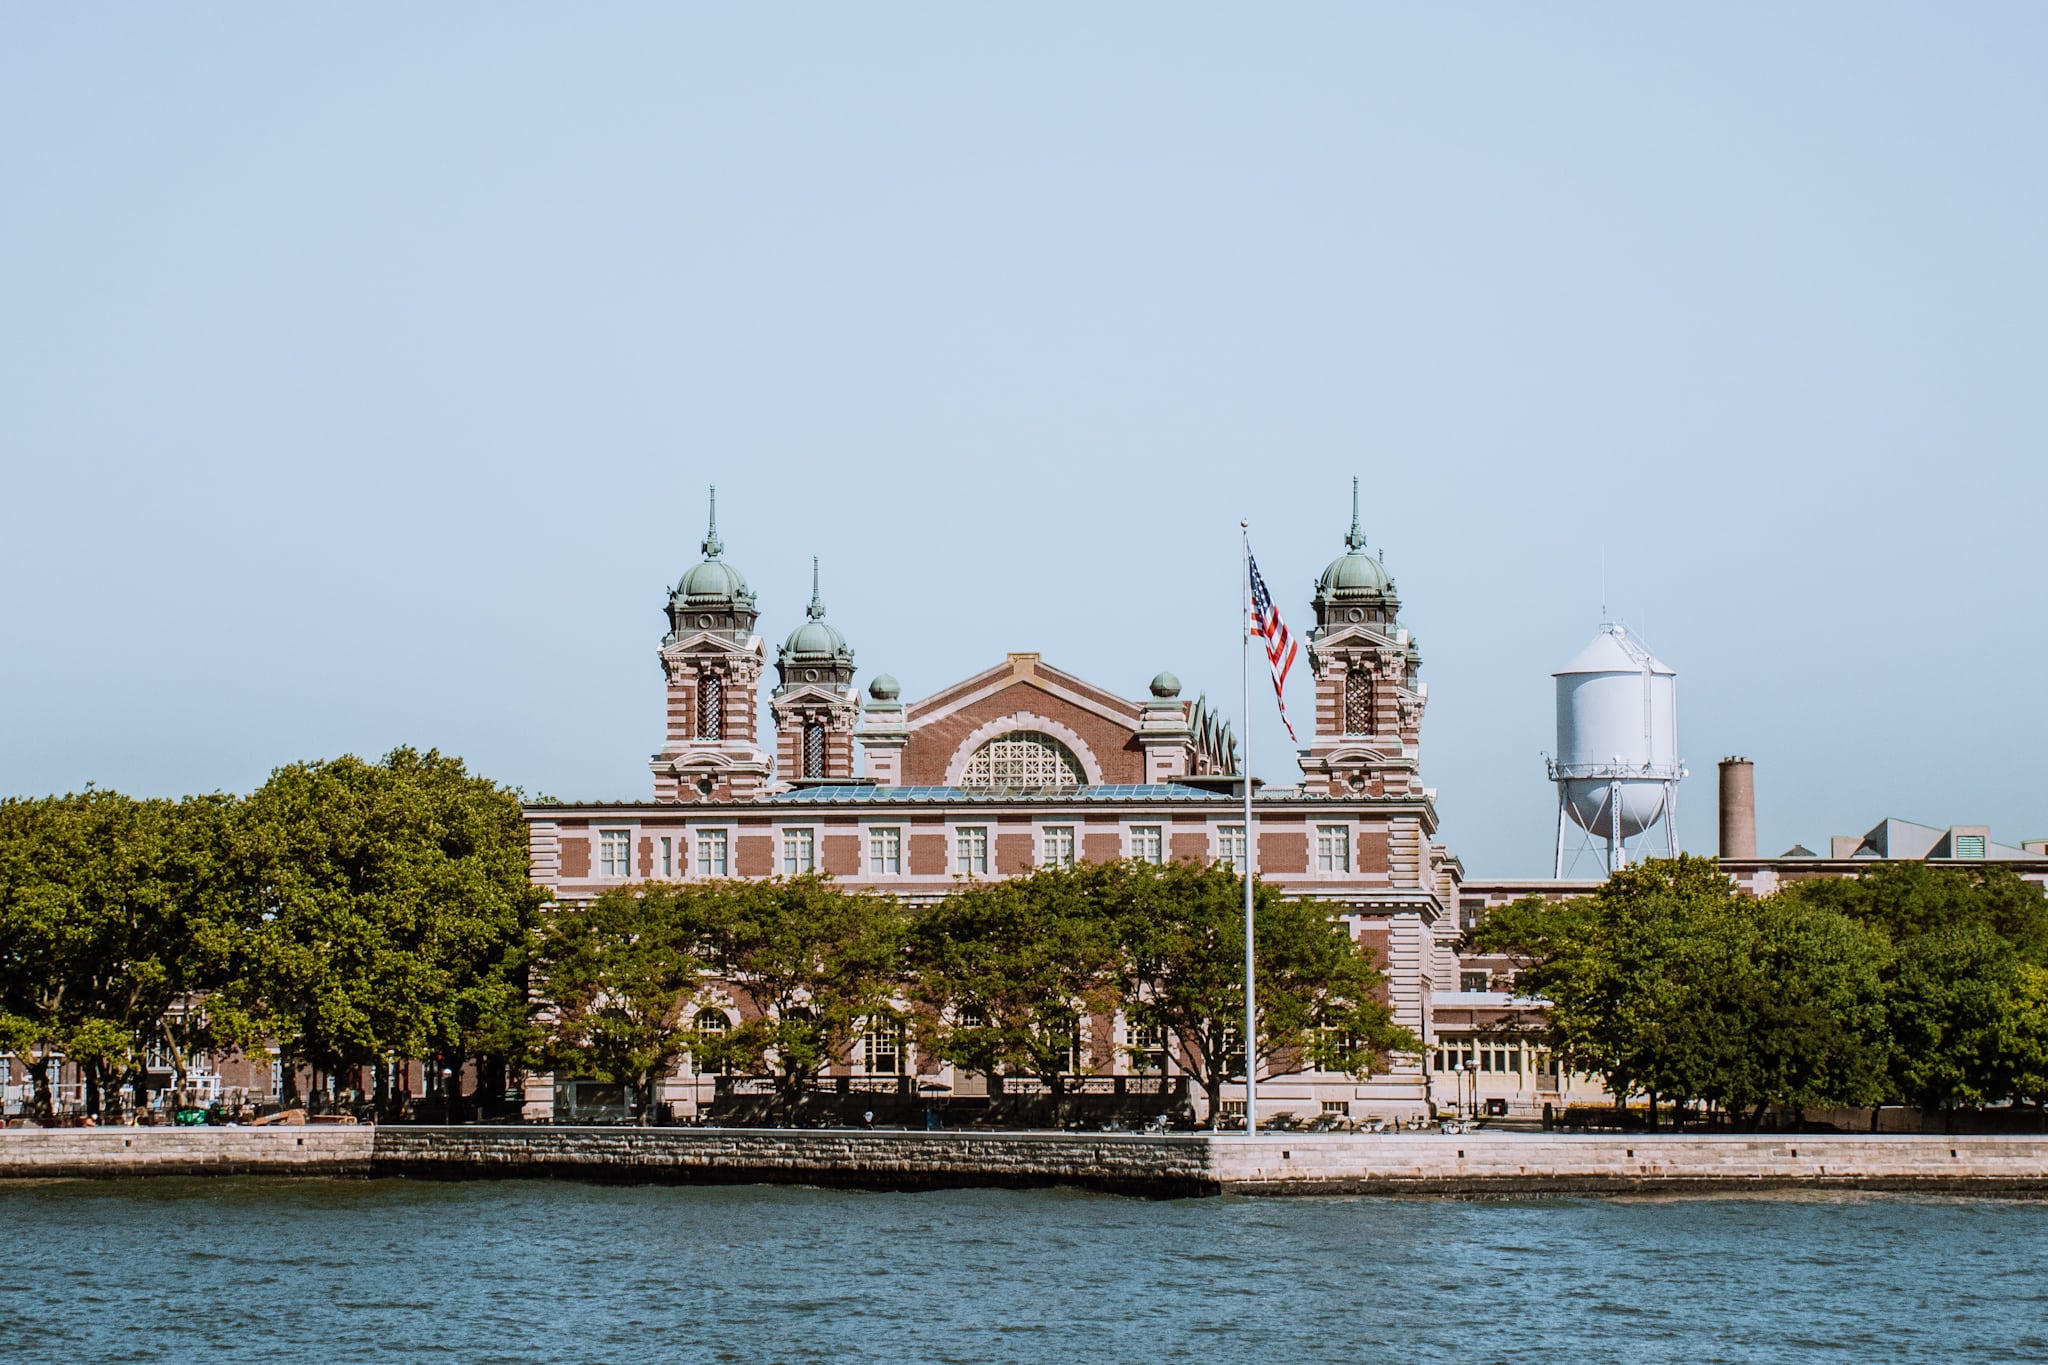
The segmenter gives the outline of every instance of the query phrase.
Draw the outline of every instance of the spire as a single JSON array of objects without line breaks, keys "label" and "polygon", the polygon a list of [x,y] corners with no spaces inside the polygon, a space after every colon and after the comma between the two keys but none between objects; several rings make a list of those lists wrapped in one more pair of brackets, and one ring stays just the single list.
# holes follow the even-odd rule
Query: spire
[{"label": "spire", "polygon": [[723,547],[716,530],[716,485],[710,487],[710,514],[707,535],[701,546],[703,552],[707,559],[716,559],[722,552]]},{"label": "spire", "polygon": [[822,620],[825,614],[825,608],[820,595],[819,582],[819,559],[814,555],[813,560],[813,594],[807,610],[808,617],[813,620]]},{"label": "spire", "polygon": [[1346,546],[1355,553],[1365,548],[1366,540],[1361,528],[1359,508],[1359,479],[1354,475],[1352,492],[1353,512],[1350,530],[1346,538]]}]

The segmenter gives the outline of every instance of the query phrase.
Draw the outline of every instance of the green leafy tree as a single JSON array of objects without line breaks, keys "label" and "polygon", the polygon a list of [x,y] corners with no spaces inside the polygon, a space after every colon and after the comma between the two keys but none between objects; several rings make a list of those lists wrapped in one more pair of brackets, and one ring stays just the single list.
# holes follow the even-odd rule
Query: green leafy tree
[{"label": "green leafy tree", "polygon": [[488,1085],[501,1084],[508,1060],[524,1047],[526,954],[543,894],[528,881],[525,833],[516,794],[468,773],[459,759],[401,748],[374,765],[353,757],[282,767],[248,799],[239,831],[237,860],[249,909],[245,924],[219,948],[235,965],[213,1007],[223,1028],[245,1038],[274,1033],[286,1057],[326,1072],[417,1058],[458,1079],[473,1058]]},{"label": "green leafy tree", "polygon": [[35,1076],[37,1110],[48,1112],[51,1062],[60,1054],[81,1068],[87,1112],[100,1112],[105,1094],[125,1084],[147,1099],[146,1050],[155,1042],[169,1043],[176,1058],[205,1041],[204,1014],[194,996],[213,983],[204,951],[204,926],[221,911],[226,890],[219,859],[232,803],[219,797],[143,802],[113,792],[91,791],[78,795],[0,802],[0,1035]]},{"label": "green leafy tree", "polygon": [[1106,904],[1103,884],[1117,875],[1096,865],[1069,869],[1046,869],[1024,878],[966,885],[911,922],[906,939],[912,998],[919,1004],[924,1046],[954,1064],[990,1075],[1019,1074],[1042,1078],[1052,1091],[1056,1110],[1064,1100],[1065,1076],[1076,1052],[1078,1018],[1115,1009],[1121,985],[1119,923]]},{"label": "green leafy tree", "polygon": [[611,889],[586,905],[560,908],[546,917],[535,952],[542,974],[543,1032],[537,1060],[567,1078],[586,1077],[628,1085],[643,1123],[653,1115],[658,1082],[670,1073],[694,1039],[683,1020],[705,969],[707,929],[718,917],[707,904],[728,893],[725,888],[650,886]]},{"label": "green leafy tree", "polygon": [[1711,859],[1683,857],[1617,872],[1591,897],[1553,904],[1532,897],[1501,909],[1466,937],[1470,948],[1508,954],[1518,962],[1517,990],[1548,1001],[1550,1040],[1571,1065],[1599,1076],[1616,1097],[1645,1094],[1651,1102],[1707,1100],[1758,1119],[1765,1108],[1869,1103],[1881,1093],[1886,1054],[1882,976],[1887,950],[1882,936],[1838,909],[1785,896],[1758,903],[1739,894]]},{"label": "green leafy tree", "polygon": [[2048,969],[2023,962],[2017,967],[2000,1016],[1998,1050],[2006,1070],[2005,1087],[2015,1099],[2040,1106],[2048,1102]]},{"label": "green leafy tree", "polygon": [[741,1022],[720,1037],[704,1037],[699,1044],[704,1066],[775,1072],[782,1097],[792,1100],[831,1065],[845,1061],[872,1018],[893,1018],[895,1000],[905,981],[904,943],[905,915],[893,899],[844,891],[814,873],[785,880],[723,883],[706,903],[706,936],[715,975],[752,1005]]},{"label": "green leafy tree", "polygon": [[[1220,1122],[1221,1088],[1230,1077],[1245,1072],[1243,879],[1227,868],[1180,862],[1161,867],[1129,862],[1103,874],[1102,893],[1118,914],[1125,954],[1124,1011],[1134,1024],[1161,1032],[1172,1059],[1204,1089],[1212,1119]],[[1254,883],[1257,1028],[1250,1055],[1262,1078],[1318,1068],[1364,1075],[1383,1066],[1390,1053],[1419,1051],[1419,1039],[1395,1023],[1383,997],[1384,978],[1370,956],[1324,906],[1309,900],[1289,900],[1264,883]]]}]

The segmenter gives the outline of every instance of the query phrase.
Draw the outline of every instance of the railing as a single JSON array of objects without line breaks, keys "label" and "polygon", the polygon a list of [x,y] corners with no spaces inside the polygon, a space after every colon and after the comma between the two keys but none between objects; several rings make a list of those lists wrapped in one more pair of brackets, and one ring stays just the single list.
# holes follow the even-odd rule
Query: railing
[{"label": "railing", "polygon": [[[905,1098],[956,1093],[935,1078],[908,1075],[882,1076],[821,1076],[808,1078],[799,1088],[806,1093],[891,1095]],[[1183,1094],[1187,1086],[1186,1076],[1116,1076],[1075,1076],[1065,1078],[1060,1091],[1066,1096],[1137,1097],[1173,1098]],[[716,1096],[767,1096],[780,1093],[786,1082],[774,1076],[713,1076]],[[1044,1078],[1023,1076],[989,1076],[986,1094],[990,1096],[1051,1096],[1055,1090]]]}]

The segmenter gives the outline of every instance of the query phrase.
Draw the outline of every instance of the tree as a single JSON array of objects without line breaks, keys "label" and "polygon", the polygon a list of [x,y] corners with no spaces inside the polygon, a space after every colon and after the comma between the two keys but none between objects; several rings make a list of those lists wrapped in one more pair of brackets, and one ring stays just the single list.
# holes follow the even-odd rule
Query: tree
[{"label": "tree", "polygon": [[1056,1113],[1064,1099],[1065,1076],[1077,1048],[1079,1017],[1115,1010],[1120,985],[1118,923],[1104,902],[1103,885],[1113,874],[1093,865],[1068,869],[1045,869],[1020,879],[966,885],[911,922],[906,943],[912,997],[922,1008],[923,1042],[932,1052],[959,1066],[991,1075],[1019,1073],[1043,1079],[1052,1091]]},{"label": "tree", "polygon": [[1998,1052],[2006,1070],[2005,1087],[2014,1099],[2033,1103],[2037,1108],[2048,1102],[2048,969],[2023,962],[2017,968],[1999,1020]]},{"label": "tree", "polygon": [[222,797],[140,801],[112,792],[90,790],[80,795],[0,802],[0,1035],[36,1078],[35,1109],[49,1112],[51,1063],[60,1055],[81,1068],[87,1113],[100,1113],[105,1096],[125,1084],[147,1100],[146,1054],[152,1044],[166,1043],[175,1059],[203,1041],[205,1014],[192,997],[211,983],[204,954],[206,922],[221,912],[225,890],[220,855],[233,803]]},{"label": "tree", "polygon": [[[1244,1069],[1244,880],[1229,868],[1182,863],[1160,866],[1129,862],[1103,873],[1102,891],[1118,915],[1125,955],[1124,1010],[1133,1024],[1161,1031],[1172,1059],[1204,1088],[1212,1121],[1220,1121],[1222,1085]],[[1366,1074],[1382,1065],[1389,1053],[1420,1051],[1420,1040],[1396,1023],[1381,996],[1385,978],[1328,907],[1306,899],[1291,901],[1264,883],[1254,882],[1256,1018],[1251,1058],[1262,1078],[1316,1068]]]},{"label": "tree", "polygon": [[896,994],[904,983],[904,915],[897,903],[885,897],[843,891],[821,875],[809,874],[785,880],[722,883],[703,903],[707,914],[705,933],[714,975],[747,999],[742,1022],[718,1038],[702,1038],[698,1043],[705,1066],[775,1071],[783,1098],[792,1100],[831,1065],[846,1060],[854,1042],[876,1017],[891,1018]]},{"label": "tree", "polygon": [[1554,905],[1531,897],[1498,911],[1466,937],[1471,948],[1511,954],[1518,962],[1517,991],[1548,1001],[1550,1041],[1571,1065],[1600,1076],[1616,1098],[1643,1093],[1651,1102],[1707,1100],[1759,1119],[1765,1108],[1869,1103],[1880,1094],[1885,1054],[1881,973],[1887,954],[1882,936],[1834,908],[1784,896],[1757,903],[1740,895],[1711,859],[1683,857],[1617,872],[1591,897]]},{"label": "tree", "polygon": [[234,962],[230,977],[213,1005],[222,1026],[247,1039],[273,1032],[286,1057],[329,1073],[344,1067],[375,1066],[381,1083],[392,1061],[422,1059],[457,1078],[450,1099],[459,1101],[464,1061],[477,1058],[481,1077],[497,1078],[523,1042],[526,953],[543,893],[528,881],[525,833],[516,794],[467,773],[460,759],[399,748],[374,765],[353,757],[281,768],[247,800],[235,855],[249,912],[239,932],[227,935],[219,951]]},{"label": "tree", "polygon": [[706,965],[706,930],[716,918],[706,904],[725,893],[722,888],[648,886],[614,888],[586,905],[559,908],[546,919],[535,952],[543,977],[545,1034],[535,1060],[569,1077],[582,1076],[629,1085],[642,1122],[653,1116],[657,1083],[672,1071],[693,1038],[683,1019]]}]

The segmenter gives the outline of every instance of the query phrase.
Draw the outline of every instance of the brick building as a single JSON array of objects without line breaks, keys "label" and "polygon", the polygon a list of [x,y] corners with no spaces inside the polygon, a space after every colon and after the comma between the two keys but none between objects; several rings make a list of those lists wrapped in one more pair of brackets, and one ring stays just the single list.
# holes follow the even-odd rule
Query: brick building
[{"label": "brick building", "polygon": [[[758,603],[717,535],[715,507],[701,556],[671,591],[659,657],[666,685],[665,727],[649,800],[528,806],[533,876],[561,902],[583,901],[621,883],[825,872],[843,885],[928,905],[965,880],[1023,875],[1040,866],[1125,859],[1236,862],[1246,847],[1237,743],[1229,723],[1162,671],[1139,698],[1119,694],[1021,651],[911,702],[887,673],[856,686],[855,652],[829,619],[816,583],[805,615],[776,651],[765,735],[757,697],[769,664]],[[1434,793],[1421,784],[1419,736],[1428,693],[1391,577],[1365,547],[1354,495],[1353,527],[1315,587],[1307,645],[1317,704],[1299,784],[1254,786],[1257,870],[1281,891],[1322,901],[1387,970],[1395,1019],[1426,1037],[1435,993],[1454,986],[1458,865],[1438,844]],[[1382,1076],[1296,1075],[1261,1084],[1262,1109],[1397,1117],[1427,1110],[1433,1081],[1417,1057]],[[858,1047],[841,1072],[927,1073],[959,1094],[972,1085],[892,1039]],[[1129,1073],[1134,1045],[1118,1019],[1093,1020],[1078,1069],[1103,1076]],[[683,1115],[697,1111],[711,1088],[685,1064],[663,1095]],[[538,1118],[570,1102],[543,1076],[529,1084],[528,1113]]]}]

